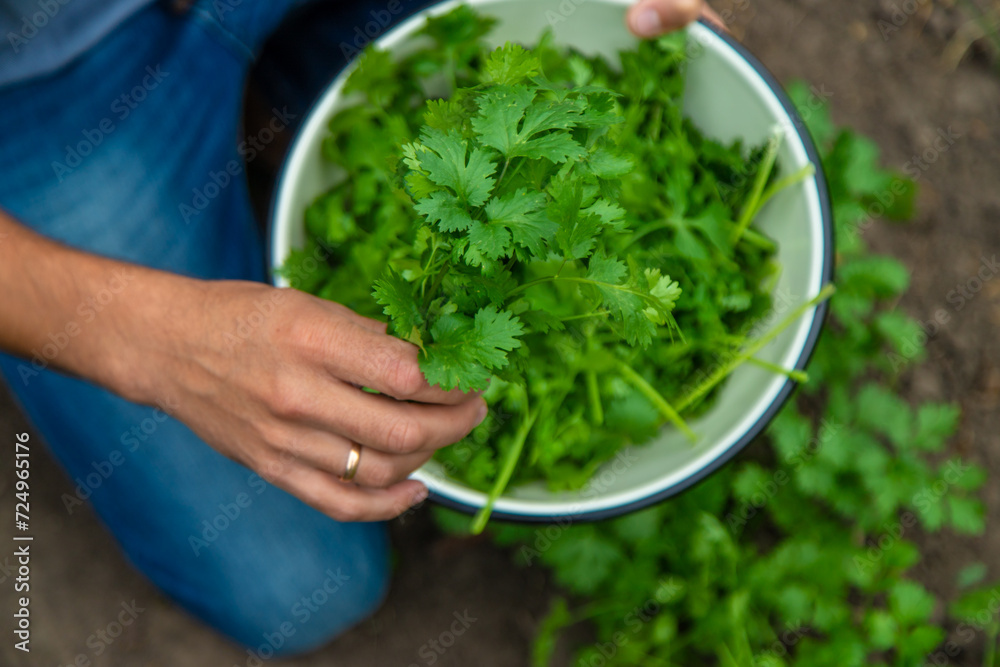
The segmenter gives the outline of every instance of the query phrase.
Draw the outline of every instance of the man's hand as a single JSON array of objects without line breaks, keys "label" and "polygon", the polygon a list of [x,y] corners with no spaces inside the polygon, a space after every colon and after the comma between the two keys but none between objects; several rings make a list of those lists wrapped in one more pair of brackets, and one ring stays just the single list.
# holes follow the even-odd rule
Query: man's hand
[{"label": "man's hand", "polygon": [[[0,246],[0,282],[6,290],[0,309],[0,348],[29,359],[80,317],[80,308],[113,284],[115,293],[85,325],[75,325],[72,340],[50,359],[50,366],[90,380],[136,403],[170,405],[172,413],[216,450],[258,472],[261,476],[332,517],[346,522],[391,519],[426,497],[426,487],[407,478],[440,448],[459,441],[487,416],[483,398],[429,387],[419,369],[416,347],[385,334],[385,326],[340,306],[294,291],[245,282],[205,282],[109,260],[61,246],[31,232],[0,212],[0,233],[9,235]],[[354,483],[341,482],[354,442],[363,446]]]},{"label": "man's hand", "polygon": [[[257,283],[184,281],[161,275],[170,284],[169,302],[149,304],[147,317],[171,313],[156,335],[144,338],[142,358],[151,371],[137,382],[127,384],[125,392],[146,403],[155,402],[165,391],[179,405],[176,416],[218,451],[258,472],[264,478],[334,518],[344,521],[372,521],[393,518],[426,497],[426,487],[406,478],[428,460],[436,450],[459,441],[486,417],[487,407],[482,398],[430,387],[419,369],[416,347],[386,334],[384,324],[357,315],[345,307],[292,290],[279,290]],[[354,483],[341,482],[353,443],[363,446]]]},{"label": "man's hand", "polygon": [[642,38],[652,38],[685,27],[702,15],[720,27],[725,27],[718,15],[702,0],[641,0],[628,11],[627,22],[632,32]]}]

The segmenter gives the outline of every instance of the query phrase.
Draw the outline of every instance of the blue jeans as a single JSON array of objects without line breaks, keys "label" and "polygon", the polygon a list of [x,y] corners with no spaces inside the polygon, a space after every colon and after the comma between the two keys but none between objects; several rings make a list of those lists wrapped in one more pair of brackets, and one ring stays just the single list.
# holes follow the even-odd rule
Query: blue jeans
[{"label": "blue jeans", "polygon": [[[156,4],[135,15],[69,68],[47,78],[0,90],[0,165],[0,205],[24,223],[47,236],[88,251],[203,279],[266,280],[264,256],[241,169],[250,149],[238,150],[243,89],[253,56],[294,1],[223,2],[232,12],[216,13],[211,2],[198,3],[186,16],[175,16]],[[62,498],[71,515],[88,500],[133,564],[182,607],[264,658],[316,648],[372,613],[383,599],[388,584],[388,541],[384,524],[344,524],[333,521],[216,452],[163,410],[133,405],[93,385],[45,369],[46,350],[33,362],[0,356],[0,369],[18,402],[73,481],[75,492]],[[85,328],[101,305],[98,300],[79,309],[77,324]],[[278,108],[275,128],[295,121]]]}]

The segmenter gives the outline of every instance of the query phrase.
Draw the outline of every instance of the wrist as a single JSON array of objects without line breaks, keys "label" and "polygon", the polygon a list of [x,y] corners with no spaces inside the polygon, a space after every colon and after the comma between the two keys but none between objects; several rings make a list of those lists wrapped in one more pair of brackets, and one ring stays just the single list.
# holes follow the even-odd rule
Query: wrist
[{"label": "wrist", "polygon": [[199,281],[134,265],[98,259],[80,286],[78,304],[70,315],[78,332],[61,365],[67,371],[85,378],[132,402],[149,405],[161,400],[169,374],[169,360],[182,354],[184,335],[198,329],[190,316],[200,302]]},{"label": "wrist", "polygon": [[193,349],[201,331],[208,283],[173,274],[131,266],[132,278],[127,289],[123,290],[109,309],[101,327],[102,357],[108,361],[99,368],[90,368],[90,375],[116,394],[133,402],[146,405],[160,404],[171,394],[176,393],[178,377],[184,365],[191,363],[196,356]]}]

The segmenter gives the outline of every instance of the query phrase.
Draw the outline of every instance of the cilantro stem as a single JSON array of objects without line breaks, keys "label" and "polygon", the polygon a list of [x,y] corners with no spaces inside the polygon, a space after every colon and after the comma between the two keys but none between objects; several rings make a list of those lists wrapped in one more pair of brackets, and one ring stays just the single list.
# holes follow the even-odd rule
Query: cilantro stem
[{"label": "cilantro stem", "polygon": [[427,308],[434,299],[449,269],[449,264],[446,262],[436,276],[430,290],[426,293],[425,297],[424,308]]},{"label": "cilantro stem", "polygon": [[421,296],[425,298],[426,294],[427,274],[433,265],[434,260],[438,249],[438,244],[436,235],[434,235],[434,239],[432,247],[432,251],[426,265],[423,268],[424,277],[421,283]]},{"label": "cilantro stem", "polygon": [[604,417],[603,408],[596,374],[593,370],[585,372],[585,377],[590,405],[593,424],[600,427],[604,422]]},{"label": "cilantro stem", "polygon": [[623,362],[619,362],[619,369],[623,376],[641,393],[652,402],[661,414],[683,433],[692,442],[696,442],[698,437],[665,398],[631,367]]},{"label": "cilantro stem", "polygon": [[731,242],[735,245],[741,238],[744,232],[750,225],[759,209],[758,204],[773,170],[774,166],[781,143],[781,138],[780,134],[775,134],[769,141],[749,197],[742,210],[740,218],[731,237]]},{"label": "cilantro stem", "polygon": [[499,192],[499,189],[510,165],[510,158],[506,158],[503,169],[501,174],[497,180],[496,188]]},{"label": "cilantro stem", "polygon": [[567,322],[584,319],[587,319],[595,317],[606,317],[610,315],[609,311],[603,310],[605,311],[597,311],[590,313],[578,315],[573,316],[565,318],[561,318],[560,322]]},{"label": "cilantro stem", "polygon": [[815,166],[810,163],[795,173],[780,179],[773,184],[763,193],[754,213],[753,218],[760,212],[773,197],[782,191],[799,183],[815,175]]},{"label": "cilantro stem", "polygon": [[767,252],[773,252],[777,247],[775,243],[752,228],[746,228],[743,233],[742,239],[747,242]]},{"label": "cilantro stem", "polygon": [[446,63],[445,70],[451,92],[453,93],[458,90],[457,71],[457,54],[454,46],[448,46],[446,52]]},{"label": "cilantro stem", "polygon": [[526,409],[524,420],[515,435],[513,442],[504,457],[503,466],[488,496],[486,504],[477,513],[473,521],[471,529],[472,534],[477,535],[482,533],[488,522],[496,502],[505,490],[508,484],[523,450],[528,435],[540,411],[532,412]]},{"label": "cilantro stem", "polygon": [[997,643],[998,634],[1000,633],[996,624],[992,624],[987,634],[987,643],[982,665],[985,667],[992,667],[996,665]]},{"label": "cilantro stem", "polygon": [[797,308],[775,327],[755,341],[729,362],[719,368],[706,380],[678,403],[678,410],[683,411],[700,399],[725,379],[740,366],[754,356],[769,343],[793,324],[810,309],[827,300],[836,290],[832,284],[826,286],[815,298]]},{"label": "cilantro stem", "polygon": [[656,222],[639,229],[622,248],[624,250],[630,247],[650,234],[666,229],[668,229],[674,226],[674,222]]},{"label": "cilantro stem", "polygon": [[656,306],[660,306],[660,302],[650,295],[619,285],[578,277],[562,277],[556,274],[525,283],[515,288],[506,294],[508,298],[521,293],[532,287],[543,284],[557,282],[569,282],[585,284],[613,289],[630,294]]},{"label": "cilantro stem", "polygon": [[799,383],[808,383],[809,377],[804,371],[787,369],[776,364],[754,357],[749,357],[747,362],[772,372],[776,374],[785,376]]},{"label": "cilantro stem", "polygon": [[548,276],[525,283],[508,292],[507,297],[509,298],[523,292],[532,287],[539,285],[553,282],[560,279],[558,275],[551,275],[553,276]]}]

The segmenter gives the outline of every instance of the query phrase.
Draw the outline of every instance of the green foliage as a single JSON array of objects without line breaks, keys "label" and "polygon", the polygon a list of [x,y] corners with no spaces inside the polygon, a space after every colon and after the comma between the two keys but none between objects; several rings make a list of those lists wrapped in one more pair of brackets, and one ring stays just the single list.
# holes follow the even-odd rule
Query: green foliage
[{"label": "green foliage", "polygon": [[[745,461],[729,466],[684,495],[636,514],[600,524],[562,527],[557,533],[526,526],[494,527],[496,540],[513,548],[523,563],[544,563],[579,605],[560,603],[545,622],[534,664],[541,665],[558,627],[589,620],[595,632],[595,642],[579,648],[575,664],[682,666],[698,664],[825,667],[927,664],[945,640],[944,613],[987,639],[986,665],[994,665],[1000,597],[997,586],[973,589],[946,610],[940,600],[907,575],[921,557],[912,539],[919,523],[923,530],[980,534],[984,530],[982,507],[974,495],[986,479],[984,470],[952,458],[936,464],[927,454],[941,452],[960,421],[958,407],[946,404],[910,405],[891,388],[897,375],[919,358],[912,348],[897,368],[884,360],[899,351],[917,324],[891,307],[908,285],[908,275],[895,260],[870,255],[856,239],[845,238],[839,250],[841,289],[833,298],[833,313],[810,368],[811,380],[755,446],[768,462]],[[873,165],[869,144],[844,131],[822,124],[816,131],[825,155],[836,158],[824,164],[832,182],[851,182],[853,190],[839,190],[838,208],[864,200],[890,176]],[[960,585],[970,587],[981,583],[986,569],[977,563],[960,574]],[[812,110],[813,123],[828,123],[828,111],[800,94],[797,101]],[[581,572],[579,557],[593,547],[597,563],[589,572]],[[843,145],[861,146],[862,155],[845,160]]]},{"label": "green foliage", "polygon": [[[338,301],[368,316],[388,316],[391,333],[418,346],[425,379],[448,390],[480,391],[503,418],[486,438],[478,431],[461,448],[439,452],[438,459],[462,481],[489,494],[490,507],[508,484],[541,479],[553,489],[580,488],[599,466],[626,445],[645,442],[666,421],[696,439],[683,418],[706,411],[724,379],[758,351],[745,335],[771,309],[771,290],[779,271],[774,261],[776,244],[750,225],[765,202],[796,179],[778,179],[778,137],[758,148],[721,144],[702,135],[681,113],[684,72],[683,35],[675,35],[622,54],[620,65],[554,47],[548,35],[531,51],[511,43],[490,52],[480,41],[492,23],[462,8],[428,22],[429,46],[399,60],[371,48],[345,85],[360,101],[332,118],[323,153],[346,176],[312,204],[306,215],[307,242],[328,258],[314,275],[292,280],[295,286]],[[698,371],[721,358],[734,360],[703,382]],[[445,79],[442,99],[427,93]],[[291,272],[301,258],[294,254],[285,270]]]},{"label": "green foliage", "polygon": [[[802,176],[767,173],[775,147],[723,146],[700,135],[682,115],[684,35],[674,35],[622,54],[620,66],[556,49],[548,35],[531,52],[510,44],[490,54],[479,45],[491,22],[464,8],[432,20],[424,31],[435,45],[398,61],[370,50],[347,86],[366,101],[332,119],[323,154],[349,175],[307,213],[308,245],[284,267],[294,284],[370,315],[388,315],[393,333],[420,346],[424,373],[444,387],[482,388],[503,422],[480,426],[462,450],[444,450],[440,460],[494,499],[508,480],[545,479],[553,489],[579,487],[626,442],[646,441],[681,405],[697,411],[706,405],[677,389],[725,350],[750,350],[741,328],[769,311],[775,244],[748,224],[776,187]],[[912,213],[916,185],[880,167],[873,142],[832,124],[828,109],[797,85],[791,91],[820,147],[835,209],[839,286],[806,383],[756,445],[756,460],[733,463],[679,498],[610,522],[542,528],[495,524],[490,531],[526,565],[544,564],[565,591],[540,629],[531,664],[548,665],[562,628],[584,621],[592,625],[596,642],[577,648],[577,666],[691,665],[836,667],[923,664],[944,640],[945,614],[984,634],[992,646],[999,632],[996,587],[974,588],[948,607],[907,574],[920,561],[914,530],[982,533],[983,508],[976,496],[986,472],[957,459],[939,460],[961,417],[952,404],[910,404],[894,390],[898,377],[925,355],[919,325],[894,307],[910,282],[901,262],[869,253],[863,235],[876,218],[905,219]],[[448,529],[466,533],[470,519],[439,512]],[[985,571],[979,566],[962,572],[962,587],[980,586]],[[429,81],[447,80],[446,99],[427,101]],[[309,271],[316,256],[329,260]]]}]

